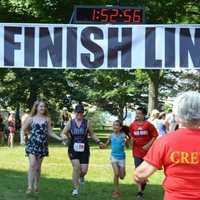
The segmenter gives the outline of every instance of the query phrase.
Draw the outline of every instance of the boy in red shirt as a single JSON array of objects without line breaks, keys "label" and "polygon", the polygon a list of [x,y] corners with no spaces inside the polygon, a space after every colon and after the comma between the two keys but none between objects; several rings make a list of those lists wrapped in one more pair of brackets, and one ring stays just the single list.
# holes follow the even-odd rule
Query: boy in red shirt
[{"label": "boy in red shirt", "polygon": [[[130,132],[133,143],[133,154],[135,166],[137,168],[143,161],[143,159],[146,154],[158,135],[156,128],[149,122],[146,119],[145,121],[145,117],[147,113],[145,109],[141,107],[139,107],[136,111],[136,116],[135,120],[130,126]],[[144,190],[146,185],[146,182],[138,184],[138,190],[137,197],[139,198],[143,198],[144,194]]]}]

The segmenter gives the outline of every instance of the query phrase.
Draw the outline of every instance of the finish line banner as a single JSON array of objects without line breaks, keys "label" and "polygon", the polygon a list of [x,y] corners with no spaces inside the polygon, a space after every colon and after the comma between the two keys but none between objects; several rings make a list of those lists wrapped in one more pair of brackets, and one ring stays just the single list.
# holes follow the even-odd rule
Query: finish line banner
[{"label": "finish line banner", "polygon": [[16,24],[0,23],[0,68],[36,68],[59,69],[139,69],[200,69],[200,25],[80,25],[48,24]]}]

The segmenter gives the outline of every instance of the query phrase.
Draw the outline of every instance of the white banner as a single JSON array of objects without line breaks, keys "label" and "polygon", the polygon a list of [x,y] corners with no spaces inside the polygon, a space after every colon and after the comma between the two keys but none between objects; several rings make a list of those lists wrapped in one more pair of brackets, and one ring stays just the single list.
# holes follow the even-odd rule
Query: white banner
[{"label": "white banner", "polygon": [[200,69],[200,25],[110,25],[76,25],[54,24],[16,24],[0,23],[0,68],[39,68],[62,69],[134,69],[138,68],[143,69]]}]

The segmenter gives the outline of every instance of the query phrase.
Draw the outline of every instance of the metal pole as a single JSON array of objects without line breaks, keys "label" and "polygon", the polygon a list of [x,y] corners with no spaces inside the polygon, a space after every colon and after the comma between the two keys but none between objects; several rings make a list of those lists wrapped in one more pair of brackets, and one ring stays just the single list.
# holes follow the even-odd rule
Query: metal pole
[{"label": "metal pole", "polygon": [[74,8],[70,19],[69,24],[73,24],[75,13]]},{"label": "metal pole", "polygon": [[120,0],[116,0],[116,4],[119,5],[120,5]]}]

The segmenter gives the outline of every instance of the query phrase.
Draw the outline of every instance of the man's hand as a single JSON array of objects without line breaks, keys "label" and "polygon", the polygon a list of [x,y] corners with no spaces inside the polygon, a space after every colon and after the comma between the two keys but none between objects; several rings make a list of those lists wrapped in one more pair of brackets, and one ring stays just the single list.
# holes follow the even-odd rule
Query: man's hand
[{"label": "man's hand", "polygon": [[143,148],[142,146],[143,150],[148,151],[150,147],[149,146],[147,143],[145,146],[144,144]]},{"label": "man's hand", "polygon": [[134,176],[134,181],[138,184],[144,184],[148,182],[148,179],[142,179],[136,176]]},{"label": "man's hand", "polygon": [[135,141],[135,139],[133,138],[131,138],[129,143],[132,147],[134,145]]}]

